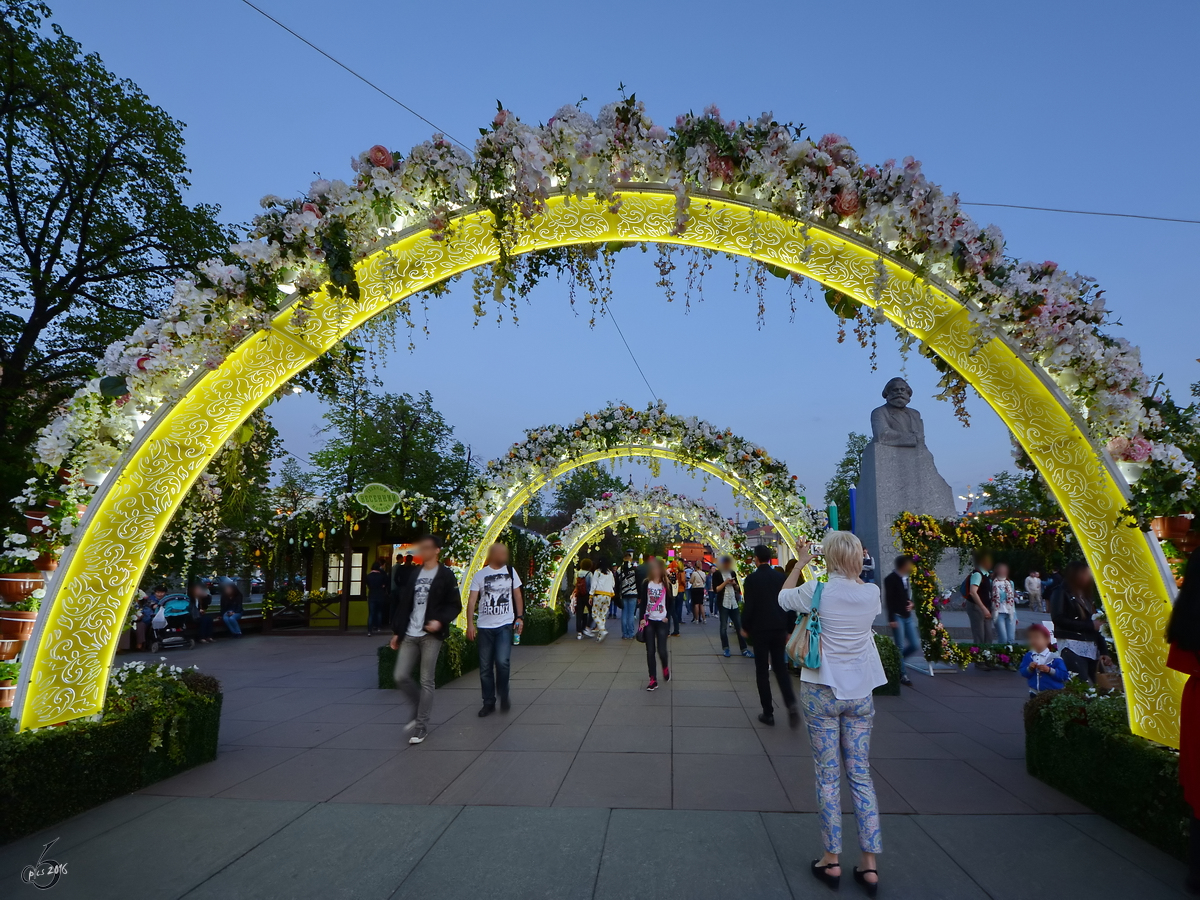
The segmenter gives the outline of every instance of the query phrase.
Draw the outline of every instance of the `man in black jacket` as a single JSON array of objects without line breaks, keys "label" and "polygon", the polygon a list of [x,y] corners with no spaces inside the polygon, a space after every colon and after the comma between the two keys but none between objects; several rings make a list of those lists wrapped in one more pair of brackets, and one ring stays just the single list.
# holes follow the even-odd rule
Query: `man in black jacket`
[{"label": "man in black jacket", "polygon": [[778,596],[786,577],[771,567],[774,550],[767,545],[758,545],[754,551],[758,566],[744,581],[743,634],[749,635],[753,641],[757,685],[763,712],[757,717],[763,724],[774,725],[774,720],[769,667],[774,671],[783,702],[788,711],[789,727],[797,728],[800,718],[786,658],[786,646],[789,635],[787,613],[778,604]]},{"label": "man in black jacket", "polygon": [[[416,709],[407,729],[412,732],[408,743],[417,745],[425,740],[435,689],[435,675],[438,656],[451,624],[463,610],[456,578],[452,570],[439,562],[442,540],[436,535],[427,535],[419,540],[416,548],[422,563],[421,568],[410,570],[409,577],[401,584],[392,622],[393,634],[391,648],[398,651],[394,675],[397,687],[412,700]],[[419,661],[420,689],[414,683],[412,674]]]},{"label": "man in black jacket", "polygon": [[[921,642],[918,635],[917,618],[911,596],[911,588],[910,577],[915,563],[910,555],[901,555],[895,559],[895,570],[884,579],[884,593],[888,618],[894,640],[900,650],[902,665],[907,656],[921,652]],[[901,672],[901,684],[912,685],[905,672]]]}]

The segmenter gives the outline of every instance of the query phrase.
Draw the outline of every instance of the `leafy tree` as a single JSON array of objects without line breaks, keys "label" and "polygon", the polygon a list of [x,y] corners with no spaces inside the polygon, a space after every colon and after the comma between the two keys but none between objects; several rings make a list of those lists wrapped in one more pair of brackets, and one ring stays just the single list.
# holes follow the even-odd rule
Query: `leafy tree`
[{"label": "leafy tree", "polygon": [[838,463],[833,476],[827,483],[825,489],[825,505],[835,504],[838,510],[839,526],[843,528],[849,528],[850,514],[849,489],[856,485],[860,477],[861,457],[869,439],[866,435],[851,431],[848,436],[845,453]]},{"label": "leafy tree", "polygon": [[374,394],[358,382],[347,385],[337,402],[332,402],[325,414],[327,439],[322,449],[312,454],[316,482],[331,495],[355,491],[367,483],[381,482],[393,488],[417,492],[448,502],[461,500],[475,473],[476,466],[468,447],[453,438],[454,429],[434,407],[431,394],[426,391],[415,398],[408,394]]},{"label": "leafy tree", "polygon": [[554,489],[553,510],[555,520],[561,520],[559,527],[565,524],[587,501],[600,498],[604,492],[619,492],[627,489],[627,483],[608,469],[596,463],[592,463],[575,469],[557,482]]},{"label": "leafy tree", "polygon": [[985,501],[985,509],[1002,516],[1031,517],[1046,519],[1062,518],[1062,512],[1040,475],[1035,471],[1019,471],[1015,473],[1006,471],[998,473],[981,486],[981,493]]},{"label": "leafy tree", "polygon": [[130,332],[163,301],[174,278],[228,244],[231,237],[218,223],[215,205],[188,206],[182,199],[188,185],[181,124],[152,103],[135,84],[112,74],[95,54],[87,54],[53,22],[46,4],[29,0],[0,0],[0,413],[0,497],[14,496],[30,473],[26,450],[54,407],[91,376],[107,345]]}]

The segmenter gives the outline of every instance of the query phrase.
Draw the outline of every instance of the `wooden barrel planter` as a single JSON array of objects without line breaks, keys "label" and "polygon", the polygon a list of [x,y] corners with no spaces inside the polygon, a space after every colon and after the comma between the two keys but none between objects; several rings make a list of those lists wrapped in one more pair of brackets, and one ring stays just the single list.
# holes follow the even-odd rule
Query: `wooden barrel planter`
[{"label": "wooden barrel planter", "polygon": [[13,639],[0,639],[0,661],[9,661],[14,659],[24,646],[24,641]]},{"label": "wooden barrel planter", "polygon": [[0,602],[13,605],[27,599],[33,591],[43,587],[45,583],[40,572],[36,571],[0,574]]},{"label": "wooden barrel planter", "polygon": [[1158,517],[1152,520],[1152,528],[1156,536],[1161,540],[1168,540],[1177,541],[1182,538],[1187,538],[1188,534],[1191,529],[1192,520],[1185,516],[1172,516],[1168,517]]},{"label": "wooden barrel planter", "polygon": [[0,708],[8,707],[12,707],[15,699],[15,685],[12,680],[4,680],[0,682]]},{"label": "wooden barrel planter", "polygon": [[0,640],[28,641],[32,634],[37,613],[30,611],[21,611],[6,609],[0,609]]}]

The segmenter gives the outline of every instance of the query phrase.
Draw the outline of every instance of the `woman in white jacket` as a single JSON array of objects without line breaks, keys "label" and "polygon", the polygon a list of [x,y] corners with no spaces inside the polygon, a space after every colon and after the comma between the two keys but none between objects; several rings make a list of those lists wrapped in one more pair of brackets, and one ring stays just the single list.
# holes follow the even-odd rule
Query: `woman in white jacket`
[{"label": "woman in white jacket", "polygon": [[[821,665],[817,669],[801,669],[801,701],[814,758],[818,806],[824,849],[822,859],[812,861],[813,875],[835,889],[840,879],[841,826],[839,756],[844,765],[854,804],[862,866],[854,868],[854,878],[872,898],[879,888],[876,856],[881,850],[879,812],[869,766],[869,745],[874,711],[872,691],[887,680],[874,640],[873,623],[882,610],[878,585],[860,580],[864,554],[859,539],[850,532],[833,531],[826,534],[821,547],[829,574],[819,599]],[[797,542],[796,565],[778,594],[781,608],[802,613],[810,612],[818,582],[796,586],[803,568],[815,558],[805,542]]]},{"label": "woman in white jacket", "polygon": [[608,561],[603,559],[591,576],[590,589],[590,600],[593,619],[591,632],[590,636],[594,636],[597,642],[602,642],[607,635],[607,624],[609,609],[615,593],[615,579]]}]

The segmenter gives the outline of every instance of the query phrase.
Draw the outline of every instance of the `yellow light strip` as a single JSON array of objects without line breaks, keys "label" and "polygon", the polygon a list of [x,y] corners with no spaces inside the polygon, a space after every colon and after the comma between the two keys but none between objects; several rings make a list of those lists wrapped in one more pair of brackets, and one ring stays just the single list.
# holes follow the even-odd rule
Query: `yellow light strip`
[{"label": "yellow light strip", "polygon": [[[674,197],[664,189],[628,187],[616,214],[594,200],[550,198],[544,215],[520,224],[516,252],[612,240],[672,243],[745,256],[811,278],[884,312],[887,318],[924,341],[971,384],[1006,423],[1051,486],[1090,561],[1107,608],[1122,659],[1133,732],[1175,747],[1182,678],[1166,668],[1163,634],[1171,596],[1147,536],[1117,521],[1124,501],[1121,484],[1055,387],[1008,343],[994,336],[978,347],[964,304],[934,281],[920,277],[902,262],[878,254],[839,230],[787,221],[771,211],[717,198],[699,198],[690,205],[691,221],[684,236],[674,236]],[[291,307],[278,314],[274,327],[287,327],[300,343],[261,333],[246,340],[217,368],[199,376],[185,395],[147,425],[122,467],[113,471],[89,508],[82,531],[60,564],[35,631],[36,649],[32,665],[23,667],[15,710],[22,728],[39,727],[93,714],[102,707],[107,673],[129,603],[161,534],[192,483],[227,438],[262,401],[353,330],[394,303],[437,282],[499,258],[490,213],[476,211],[457,215],[448,241],[434,241],[427,230],[409,234],[358,265],[361,299],[353,302],[316,295],[307,323],[295,327]],[[876,301],[876,265],[881,263],[885,281]]]}]

